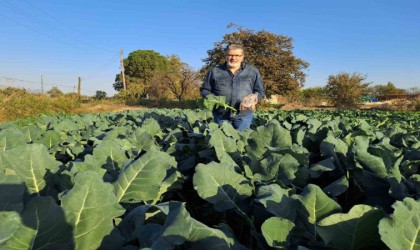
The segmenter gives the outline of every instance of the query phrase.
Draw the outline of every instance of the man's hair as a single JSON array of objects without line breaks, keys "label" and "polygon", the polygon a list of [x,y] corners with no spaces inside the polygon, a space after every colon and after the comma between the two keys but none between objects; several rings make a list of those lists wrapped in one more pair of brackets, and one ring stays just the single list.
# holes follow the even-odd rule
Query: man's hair
[{"label": "man's hair", "polygon": [[240,44],[230,44],[226,46],[225,51],[225,53],[226,55],[228,51],[231,50],[241,49],[244,53],[244,49],[242,45]]}]

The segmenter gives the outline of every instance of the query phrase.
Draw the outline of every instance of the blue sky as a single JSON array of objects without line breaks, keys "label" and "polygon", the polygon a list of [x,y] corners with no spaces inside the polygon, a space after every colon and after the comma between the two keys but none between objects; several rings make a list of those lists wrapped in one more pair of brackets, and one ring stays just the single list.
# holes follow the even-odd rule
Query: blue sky
[{"label": "blue sky", "polygon": [[125,58],[131,51],[148,49],[166,56],[175,54],[195,69],[202,67],[207,50],[213,48],[215,42],[221,41],[224,34],[234,32],[234,28],[227,29],[228,24],[233,23],[255,31],[263,30],[293,38],[293,54],[311,64],[305,72],[307,76],[305,87],[324,86],[327,82],[328,76],[344,72],[367,75],[367,80],[375,85],[391,82],[400,88],[420,87],[420,1],[416,0],[357,0],[349,1],[327,0],[305,0],[239,1],[157,0],[153,1],[131,0],[120,1],[96,0],[92,1],[86,0],[0,0],[0,84],[40,90],[42,74],[45,92],[55,85],[65,92],[75,91],[79,75],[82,80],[82,94],[94,95],[97,90],[103,90],[111,97],[115,92],[112,87],[115,76],[120,71],[119,50],[123,48]]}]

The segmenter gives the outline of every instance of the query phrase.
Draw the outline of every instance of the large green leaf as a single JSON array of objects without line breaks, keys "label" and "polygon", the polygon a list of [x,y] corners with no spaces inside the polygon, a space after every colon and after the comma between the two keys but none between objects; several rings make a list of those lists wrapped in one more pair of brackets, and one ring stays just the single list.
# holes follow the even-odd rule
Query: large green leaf
[{"label": "large green leaf", "polygon": [[119,225],[126,239],[132,241],[137,238],[140,244],[141,248],[162,249],[174,249],[178,246],[183,246],[187,249],[246,249],[238,243],[228,230],[224,230],[223,224],[221,229],[212,228],[192,218],[186,209],[183,203],[173,201],[156,205],[143,205],[137,207],[129,213]]},{"label": "large green leaf", "polygon": [[119,202],[145,202],[147,203],[158,198],[160,189],[169,169],[176,167],[177,163],[173,157],[166,153],[155,150],[151,150],[138,159],[127,166],[119,175],[117,180],[114,184],[116,196]]},{"label": "large green leaf", "polygon": [[[279,170],[281,161],[285,158],[284,155],[274,153],[270,153],[257,164],[251,165],[253,174],[254,180],[261,181],[271,181],[277,179],[276,177],[284,177],[283,175],[279,174]],[[296,171],[292,171],[292,175],[294,178],[294,172]],[[291,170],[288,167],[287,170]]]},{"label": "large green leaf", "polygon": [[317,230],[319,234],[328,247],[339,249],[367,249],[370,247],[374,247],[379,245],[380,241],[378,230],[379,221],[383,218],[384,214],[382,210],[366,205],[356,205],[346,214],[340,213],[331,215],[318,222]]},{"label": "large green leaf", "polygon": [[96,249],[100,246],[102,239],[114,229],[113,223],[113,219],[123,214],[124,210],[118,203],[114,193],[114,189],[112,184],[103,182],[102,177],[94,171],[86,171],[77,174],[75,177],[75,183],[72,189],[66,193],[61,198],[61,203],[64,210],[67,222],[72,225],[76,249]]},{"label": "large green leaf", "polygon": [[155,241],[153,242],[152,249],[173,249],[176,245],[180,245],[184,243],[189,236],[192,231],[192,224],[190,220],[191,219],[189,214],[182,204],[178,202],[169,202],[169,211],[166,218],[164,223]]},{"label": "large green leaf", "polygon": [[4,242],[12,238],[15,233],[21,226],[21,221],[19,213],[10,211],[4,212],[6,211],[0,211],[0,249]]},{"label": "large green leaf", "polygon": [[20,130],[21,130],[25,137],[25,141],[29,143],[34,142],[36,139],[37,141],[40,136],[41,138],[42,131],[38,126],[34,125],[29,125],[31,126],[26,126],[21,128]]},{"label": "large green leaf", "polygon": [[14,127],[11,127],[0,131],[0,152],[3,151],[13,148],[17,147],[17,146],[26,144],[26,142],[25,138],[23,134],[18,128]]},{"label": "large green leaf", "polygon": [[390,217],[382,219],[379,224],[379,231],[382,241],[392,250],[409,250],[420,249],[420,201],[410,198],[406,198],[402,201],[396,201],[393,207],[395,212]]},{"label": "large green leaf", "polygon": [[73,249],[73,242],[72,227],[66,223],[63,210],[51,197],[35,197],[26,204],[25,209],[22,214],[22,225],[16,230],[11,238],[5,242],[4,249]]},{"label": "large green leaf", "polygon": [[194,187],[197,191],[199,196],[204,199],[213,204],[215,209],[219,211],[223,211],[234,208],[238,208],[240,202],[252,195],[253,188],[250,182],[245,177],[238,173],[231,167],[214,162],[207,164],[200,164],[196,166],[196,171],[193,177],[193,181]]},{"label": "large green leaf", "polygon": [[298,170],[299,164],[298,160],[288,153],[282,154],[275,152],[268,151],[264,156],[259,162],[253,162],[251,165],[251,169],[254,175],[254,180],[265,181],[270,181],[277,180],[281,181],[285,185],[290,185],[295,178],[295,174]]},{"label": "large green leaf", "polygon": [[211,137],[209,141],[209,144],[214,147],[218,160],[222,163],[231,165],[232,166],[236,166],[237,164],[233,160],[228,153],[236,152],[237,150],[236,140],[234,138],[226,136],[222,130],[222,129],[217,128],[211,132]]},{"label": "large green leaf", "polygon": [[137,152],[141,152],[143,150],[148,151],[152,149],[158,149],[158,146],[157,146],[154,138],[149,132],[142,128],[136,128],[133,132],[133,133],[128,139],[135,147],[137,151]]},{"label": "large green leaf", "polygon": [[308,133],[314,134],[318,131],[319,127],[323,124],[322,123],[319,119],[313,118],[311,118],[306,121],[306,122],[308,125]]},{"label": "large green leaf", "polygon": [[23,197],[26,190],[26,186],[22,182],[18,176],[12,175],[3,175],[3,173],[0,177],[0,211],[16,211],[20,213],[23,209]]},{"label": "large green leaf", "polygon": [[241,139],[241,135],[238,133],[242,133],[245,131],[240,131],[236,129],[229,123],[222,123],[222,125],[220,127],[222,131],[223,131],[226,136],[233,138],[236,140],[240,140]]},{"label": "large green leaf", "polygon": [[347,155],[348,149],[348,144],[346,143],[342,140],[341,139],[331,135],[329,135],[321,142],[320,147],[320,152],[321,152],[323,156],[333,158],[336,168],[337,169],[342,173],[340,174],[344,174],[346,173],[345,164],[345,160]]},{"label": "large green leaf", "polygon": [[246,152],[251,156],[256,159],[260,159],[262,155],[266,152],[268,147],[279,148],[279,149],[290,148],[292,147],[292,137],[290,133],[287,129],[283,128],[277,120],[272,120],[264,126],[257,127],[257,129],[251,133],[249,139],[249,143],[246,148]]},{"label": "large green leaf", "polygon": [[161,128],[159,124],[156,119],[150,118],[146,118],[142,123],[141,128],[147,131],[150,135],[154,136],[158,134],[161,130]]},{"label": "large green leaf", "polygon": [[62,141],[61,134],[58,132],[54,130],[49,130],[42,134],[42,135],[36,142],[44,145],[49,149],[60,143]]},{"label": "large green leaf", "polygon": [[[349,148],[348,144],[339,138],[331,135],[328,135],[323,141],[320,146],[321,153],[325,156],[328,157],[333,157],[337,160],[339,159],[334,157],[338,155],[346,156],[349,149]],[[323,147],[327,145],[323,145],[324,143],[334,145],[331,151],[329,147]]]},{"label": "large green leaf", "polygon": [[333,156],[325,159],[311,165],[309,169],[309,172],[312,178],[317,178],[319,177],[325,172],[331,171],[335,169],[334,160]]},{"label": "large green leaf", "polygon": [[218,229],[212,228],[192,218],[191,219],[192,225],[192,229],[190,234],[187,239],[186,245],[188,249],[194,249],[198,250],[203,249],[221,249],[229,249],[244,250],[248,249],[241,245],[234,237],[231,232],[230,228],[223,224],[218,225]]},{"label": "large green leaf", "polygon": [[87,155],[85,158],[84,163],[94,167],[94,169],[91,169],[99,173],[101,172],[101,168],[106,169],[107,171],[112,177],[111,179],[112,181],[116,179],[119,173],[122,168],[129,160],[126,155],[126,150],[120,145],[116,139],[110,139],[103,141],[94,148],[92,155]]},{"label": "large green leaf", "polygon": [[303,207],[298,210],[298,213],[302,219],[306,222],[306,226],[309,231],[310,232],[315,235],[316,231],[316,222],[334,213],[341,212],[341,206],[335,201],[329,197],[316,185],[312,184],[308,184],[301,193],[300,195],[294,195],[293,197],[300,202]]},{"label": "large green leaf", "polygon": [[296,213],[297,201],[289,197],[288,192],[290,191],[280,187],[279,185],[275,184],[269,184],[271,185],[266,185],[259,187],[256,196],[255,201],[261,203],[265,207],[267,211],[278,217],[280,217],[294,221],[296,217]]},{"label": "large green leaf", "polygon": [[285,249],[289,244],[290,236],[291,232],[295,225],[292,221],[285,219],[277,217],[273,217],[268,219],[262,224],[261,229],[263,235],[267,243],[271,247]]},{"label": "large green leaf", "polygon": [[386,137],[377,143],[371,144],[369,150],[372,154],[382,158],[386,168],[389,176],[394,178],[400,182],[402,178],[400,171],[400,166],[401,162],[405,156],[403,154],[403,149],[394,147],[390,143],[390,139]]},{"label": "large green leaf", "polygon": [[26,184],[29,193],[39,193],[46,185],[46,180],[50,173],[55,173],[58,169],[61,163],[57,161],[51,156],[50,156],[46,147],[40,144],[28,144],[19,146],[2,153],[1,158],[5,168],[13,169],[14,173]]},{"label": "large green leaf", "polygon": [[349,183],[346,177],[344,176],[341,177],[330,184],[324,188],[323,189],[324,192],[330,196],[335,197],[336,197],[344,193],[349,187]]},{"label": "large green leaf", "polygon": [[386,143],[389,139],[382,143],[384,145],[369,145],[369,140],[365,137],[357,136],[355,140],[354,150],[356,163],[363,168],[375,174],[379,177],[384,179],[388,177],[393,177],[400,181],[401,179],[401,174],[399,169],[399,165],[403,158],[400,152],[394,153],[386,147],[387,143]]}]

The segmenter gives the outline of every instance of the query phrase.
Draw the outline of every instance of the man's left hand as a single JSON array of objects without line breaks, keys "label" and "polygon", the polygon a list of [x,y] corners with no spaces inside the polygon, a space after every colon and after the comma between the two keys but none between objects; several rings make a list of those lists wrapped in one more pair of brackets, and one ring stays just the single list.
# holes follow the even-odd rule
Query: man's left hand
[{"label": "man's left hand", "polygon": [[240,110],[254,110],[256,109],[256,105],[258,101],[258,94],[254,93],[243,97],[241,102],[240,105]]}]

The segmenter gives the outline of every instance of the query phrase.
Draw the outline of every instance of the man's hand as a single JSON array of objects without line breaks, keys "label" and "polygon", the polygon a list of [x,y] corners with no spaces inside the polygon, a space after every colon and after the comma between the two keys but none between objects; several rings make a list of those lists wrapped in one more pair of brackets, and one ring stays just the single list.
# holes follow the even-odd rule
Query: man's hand
[{"label": "man's hand", "polygon": [[256,109],[256,105],[258,101],[258,94],[254,93],[247,96],[244,96],[240,104],[240,110],[254,110]]}]

